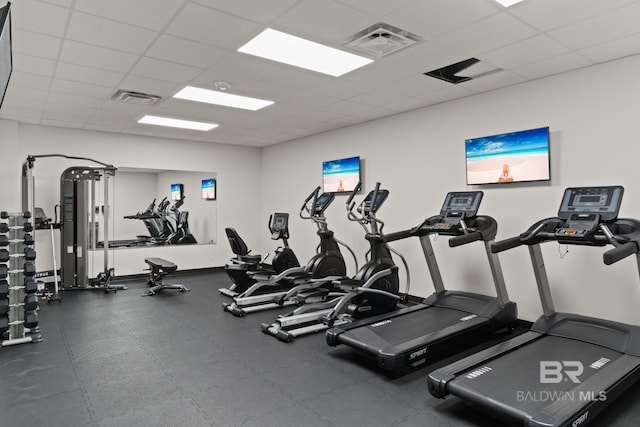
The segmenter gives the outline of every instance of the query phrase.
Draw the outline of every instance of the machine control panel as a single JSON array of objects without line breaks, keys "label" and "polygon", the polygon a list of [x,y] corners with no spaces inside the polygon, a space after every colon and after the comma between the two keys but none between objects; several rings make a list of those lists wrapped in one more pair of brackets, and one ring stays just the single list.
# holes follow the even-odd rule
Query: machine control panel
[{"label": "machine control panel", "polygon": [[[600,219],[604,221],[610,221],[616,219],[618,215],[624,190],[622,186],[605,186],[601,187],[571,187],[566,189],[563,198],[558,215],[562,219],[579,221],[582,220],[574,215],[576,214],[599,214]],[[586,220],[591,222],[592,218]]]},{"label": "machine control panel", "polygon": [[449,192],[446,197],[440,212],[440,214],[444,217],[448,216],[448,214],[458,214],[463,213],[466,218],[472,217],[476,215],[480,205],[483,195],[483,191],[468,191],[464,192]]},{"label": "machine control panel", "polygon": [[312,214],[317,216],[322,215],[327,208],[335,198],[335,193],[323,193],[317,197],[313,210]]},{"label": "machine control panel", "polygon": [[381,206],[387,198],[389,194],[389,191],[384,189],[378,189],[377,193],[373,201],[375,191],[370,191],[362,203],[358,206],[357,211],[360,213],[376,213]]}]

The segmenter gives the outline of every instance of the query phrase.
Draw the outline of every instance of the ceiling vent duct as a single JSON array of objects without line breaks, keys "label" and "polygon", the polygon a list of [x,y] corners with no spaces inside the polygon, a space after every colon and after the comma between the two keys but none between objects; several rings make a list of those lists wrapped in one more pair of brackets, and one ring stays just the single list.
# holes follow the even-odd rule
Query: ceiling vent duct
[{"label": "ceiling vent duct", "polygon": [[469,58],[469,59],[434,70],[424,73],[426,75],[432,77],[454,84],[458,84],[499,72],[504,71],[501,69],[493,66],[489,64],[483,63],[477,58]]},{"label": "ceiling vent duct", "polygon": [[119,90],[112,96],[112,100],[116,101],[130,104],[145,105],[152,105],[157,103],[161,100],[161,96],[147,94],[133,91]]},{"label": "ceiling vent duct", "polygon": [[353,50],[378,58],[386,56],[416,44],[423,40],[421,37],[404,30],[395,27],[385,23],[379,22],[361,31],[351,38],[344,46]]}]

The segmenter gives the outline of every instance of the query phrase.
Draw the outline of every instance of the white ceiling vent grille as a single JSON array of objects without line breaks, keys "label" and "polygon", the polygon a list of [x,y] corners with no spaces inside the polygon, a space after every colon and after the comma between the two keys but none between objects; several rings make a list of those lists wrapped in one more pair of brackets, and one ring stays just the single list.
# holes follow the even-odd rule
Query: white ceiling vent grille
[{"label": "white ceiling vent grille", "polygon": [[397,28],[385,23],[380,22],[373,25],[358,33],[349,40],[344,46],[351,49],[376,57],[380,58],[411,46],[421,41],[422,38],[407,31]]},{"label": "white ceiling vent grille", "polygon": [[112,96],[112,100],[125,103],[131,104],[144,105],[150,105],[158,103],[161,99],[161,96],[152,95],[133,91],[119,90]]}]

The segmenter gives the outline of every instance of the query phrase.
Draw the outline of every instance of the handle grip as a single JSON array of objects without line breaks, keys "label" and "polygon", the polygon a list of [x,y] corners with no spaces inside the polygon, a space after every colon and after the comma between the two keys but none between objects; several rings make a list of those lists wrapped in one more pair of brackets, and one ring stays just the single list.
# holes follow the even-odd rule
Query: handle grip
[{"label": "handle grip", "polygon": [[360,191],[361,185],[362,184],[361,181],[359,181],[351,193],[346,203],[346,206],[349,207],[355,196],[358,191]]},{"label": "handle grip", "polygon": [[321,187],[319,186],[317,187],[316,187],[304,201],[302,205],[301,210],[303,210],[309,201],[315,196],[317,197],[317,193],[320,191]]},{"label": "handle grip", "polygon": [[477,231],[453,237],[449,239],[449,246],[452,247],[460,246],[469,243],[482,239],[482,234]]},{"label": "handle grip", "polygon": [[496,253],[511,249],[522,245],[520,236],[517,236],[496,242],[491,245],[491,252]]},{"label": "handle grip", "polygon": [[626,243],[611,249],[607,251],[603,254],[603,260],[606,265],[609,265],[621,260],[626,257],[630,255],[638,252],[638,245],[634,242],[628,242]]}]

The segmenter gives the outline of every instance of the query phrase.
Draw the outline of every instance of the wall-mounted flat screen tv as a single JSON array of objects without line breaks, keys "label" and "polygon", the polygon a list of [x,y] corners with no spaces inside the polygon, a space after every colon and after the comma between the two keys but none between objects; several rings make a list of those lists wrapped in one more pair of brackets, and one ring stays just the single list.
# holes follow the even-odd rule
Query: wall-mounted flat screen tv
[{"label": "wall-mounted flat screen tv", "polygon": [[184,193],[184,188],[183,184],[177,183],[173,184],[172,183],[170,187],[171,191],[171,200],[174,201],[178,201],[183,199]]},{"label": "wall-mounted flat screen tv", "polygon": [[328,193],[352,192],[360,181],[360,156],[351,157],[323,162],[323,192]]},{"label": "wall-mounted flat screen tv", "polygon": [[216,200],[216,179],[212,178],[207,179],[203,179],[201,183],[201,194],[202,199],[209,200]]},{"label": "wall-mounted flat screen tv", "polygon": [[545,181],[550,180],[549,127],[538,128],[471,139],[466,139],[466,179],[468,185],[481,184]]},{"label": "wall-mounted flat screen tv", "polygon": [[4,7],[0,8],[0,108],[7,90],[13,67],[12,60],[12,46],[11,23],[11,4],[9,1]]}]

